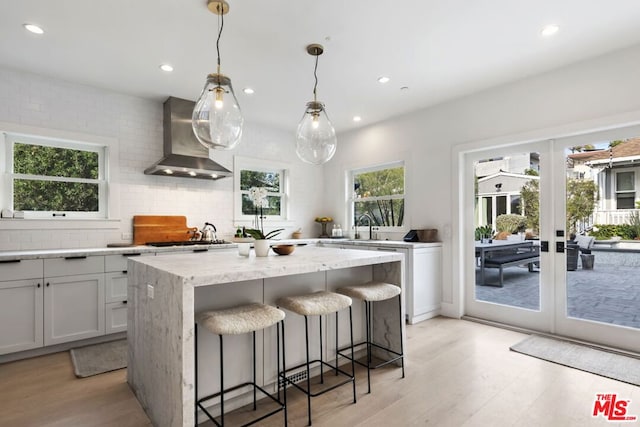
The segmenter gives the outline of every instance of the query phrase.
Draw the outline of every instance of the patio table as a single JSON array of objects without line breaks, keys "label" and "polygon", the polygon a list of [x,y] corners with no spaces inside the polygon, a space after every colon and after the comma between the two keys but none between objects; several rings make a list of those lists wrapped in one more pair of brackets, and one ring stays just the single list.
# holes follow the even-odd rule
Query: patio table
[{"label": "patio table", "polygon": [[484,243],[479,241],[475,241],[475,255],[480,261],[480,280],[478,284],[485,285],[485,260],[488,253],[508,249],[529,248],[533,245],[533,241],[529,240],[521,241],[499,240],[494,240],[490,243]]}]

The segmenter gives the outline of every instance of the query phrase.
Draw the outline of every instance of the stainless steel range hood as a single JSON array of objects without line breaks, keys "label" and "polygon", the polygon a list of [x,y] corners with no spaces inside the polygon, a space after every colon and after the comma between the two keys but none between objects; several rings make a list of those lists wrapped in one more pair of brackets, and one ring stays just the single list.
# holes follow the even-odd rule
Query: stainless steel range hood
[{"label": "stainless steel range hood", "polygon": [[192,113],[195,103],[191,101],[170,97],[164,103],[163,125],[164,157],[159,161],[144,171],[145,174],[152,175],[174,176],[190,178],[196,178],[212,180],[231,176],[232,172],[209,158],[209,150],[197,141],[192,129]]}]

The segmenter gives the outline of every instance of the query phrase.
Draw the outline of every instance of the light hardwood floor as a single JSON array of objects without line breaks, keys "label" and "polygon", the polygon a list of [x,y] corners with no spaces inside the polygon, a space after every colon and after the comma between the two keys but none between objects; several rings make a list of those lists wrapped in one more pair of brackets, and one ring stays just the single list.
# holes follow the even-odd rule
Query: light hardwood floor
[{"label": "light hardwood floor", "polygon": [[[596,393],[617,393],[619,399],[630,400],[628,414],[640,416],[640,388],[509,351],[509,347],[525,338],[524,334],[467,321],[444,318],[436,318],[407,328],[407,377],[400,380],[400,370],[393,368],[374,371],[372,378],[372,394],[366,395],[366,375],[360,375],[358,381],[358,404],[351,404],[351,387],[345,386],[313,400],[313,426],[564,426],[617,425],[591,416]],[[116,426],[121,427],[146,426],[150,423],[126,383],[126,371],[122,370],[84,379],[75,379],[68,352],[0,365],[0,426]],[[289,426],[306,426],[306,400],[298,391],[290,391]],[[282,416],[278,415],[259,425],[270,426],[282,425]],[[640,421],[619,424],[627,426],[640,425]]]}]

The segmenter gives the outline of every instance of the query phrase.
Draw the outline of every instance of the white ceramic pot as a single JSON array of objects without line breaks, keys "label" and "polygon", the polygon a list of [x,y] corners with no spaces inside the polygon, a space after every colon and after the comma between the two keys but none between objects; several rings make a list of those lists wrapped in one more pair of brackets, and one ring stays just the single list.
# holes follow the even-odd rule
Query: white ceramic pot
[{"label": "white ceramic pot", "polygon": [[271,242],[268,240],[255,240],[254,245],[256,256],[260,257],[264,257],[268,256]]}]

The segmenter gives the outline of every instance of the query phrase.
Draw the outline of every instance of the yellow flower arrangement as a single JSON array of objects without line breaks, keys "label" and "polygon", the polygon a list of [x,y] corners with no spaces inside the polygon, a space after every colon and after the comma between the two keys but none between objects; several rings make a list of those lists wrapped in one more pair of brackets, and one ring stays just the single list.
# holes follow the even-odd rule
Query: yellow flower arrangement
[{"label": "yellow flower arrangement", "polygon": [[316,217],[315,220],[315,222],[321,223],[325,223],[332,222],[333,220],[333,218],[329,217]]}]

